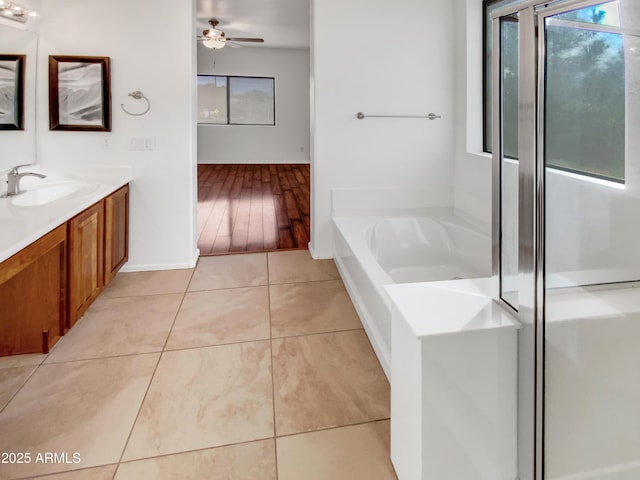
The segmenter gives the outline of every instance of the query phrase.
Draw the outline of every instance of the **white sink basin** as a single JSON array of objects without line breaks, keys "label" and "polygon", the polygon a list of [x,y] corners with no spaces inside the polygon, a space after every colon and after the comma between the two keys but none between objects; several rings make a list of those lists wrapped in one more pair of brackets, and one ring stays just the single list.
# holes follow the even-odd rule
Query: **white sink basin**
[{"label": "white sink basin", "polygon": [[24,207],[44,205],[71,195],[84,189],[88,186],[78,182],[72,183],[65,183],[49,185],[43,185],[30,189],[11,198],[11,203],[16,206]]}]

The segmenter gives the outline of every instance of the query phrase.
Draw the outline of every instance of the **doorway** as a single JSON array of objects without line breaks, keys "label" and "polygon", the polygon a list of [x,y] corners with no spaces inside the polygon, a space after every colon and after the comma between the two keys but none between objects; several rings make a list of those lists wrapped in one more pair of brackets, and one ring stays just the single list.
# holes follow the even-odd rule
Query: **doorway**
[{"label": "doorway", "polygon": [[201,255],[217,255],[231,253],[272,251],[278,250],[307,249],[310,238],[310,164],[198,164],[198,246]]}]

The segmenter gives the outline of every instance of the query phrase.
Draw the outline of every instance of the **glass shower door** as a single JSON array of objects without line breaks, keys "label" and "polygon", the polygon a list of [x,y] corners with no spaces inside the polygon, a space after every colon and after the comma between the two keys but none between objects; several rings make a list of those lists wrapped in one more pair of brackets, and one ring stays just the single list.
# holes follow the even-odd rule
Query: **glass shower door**
[{"label": "glass shower door", "polygon": [[539,56],[539,126],[538,151],[544,177],[544,317],[543,321],[544,367],[543,478],[549,480],[628,480],[640,478],[640,287],[640,111],[640,39],[637,34],[640,4],[637,0],[620,0],[605,2],[568,1],[538,10]]},{"label": "glass shower door", "polygon": [[500,46],[499,50],[500,72],[499,90],[500,94],[500,140],[499,144],[500,160],[500,189],[501,193],[500,232],[501,253],[500,264],[500,297],[514,310],[518,311],[519,245],[519,130],[518,119],[519,97],[519,12],[500,17],[499,24]]}]

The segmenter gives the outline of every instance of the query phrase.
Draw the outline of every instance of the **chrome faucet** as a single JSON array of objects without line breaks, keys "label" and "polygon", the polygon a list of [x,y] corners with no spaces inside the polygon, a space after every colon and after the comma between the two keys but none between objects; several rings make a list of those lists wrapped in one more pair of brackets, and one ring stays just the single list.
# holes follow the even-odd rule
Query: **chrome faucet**
[{"label": "chrome faucet", "polygon": [[7,189],[6,196],[12,196],[17,195],[21,192],[19,184],[22,177],[27,176],[35,176],[39,178],[46,178],[46,176],[41,174],[31,172],[27,172],[19,173],[19,168],[29,166],[33,164],[26,164],[24,165],[19,165],[12,168],[9,172],[7,176]]}]

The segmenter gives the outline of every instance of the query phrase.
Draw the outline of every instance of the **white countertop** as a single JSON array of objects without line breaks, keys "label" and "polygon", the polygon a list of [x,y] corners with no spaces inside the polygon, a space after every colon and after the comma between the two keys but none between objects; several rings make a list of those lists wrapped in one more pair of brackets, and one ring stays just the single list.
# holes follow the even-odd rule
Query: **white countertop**
[{"label": "white countertop", "polygon": [[[20,197],[0,198],[0,263],[10,257],[68,220],[132,180],[130,167],[114,166],[88,168],[83,170],[75,169],[71,172],[55,169],[44,168],[36,165],[21,168],[20,172],[34,172],[47,175],[45,179],[29,176],[21,178],[21,190],[27,191],[47,186],[58,185],[64,183],[81,183],[80,188],[72,194],[43,205],[31,206],[18,206],[13,204],[13,199]],[[4,186],[5,179],[3,174],[2,182]],[[0,190],[5,193],[6,186]]]},{"label": "white countertop", "polygon": [[492,289],[492,280],[487,278],[387,285],[385,288],[393,304],[419,339],[440,335],[447,335],[496,329],[516,329],[521,327],[518,321],[503,307],[493,300]]}]

